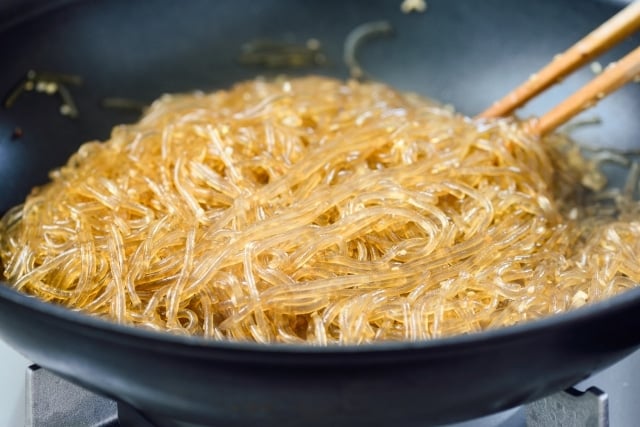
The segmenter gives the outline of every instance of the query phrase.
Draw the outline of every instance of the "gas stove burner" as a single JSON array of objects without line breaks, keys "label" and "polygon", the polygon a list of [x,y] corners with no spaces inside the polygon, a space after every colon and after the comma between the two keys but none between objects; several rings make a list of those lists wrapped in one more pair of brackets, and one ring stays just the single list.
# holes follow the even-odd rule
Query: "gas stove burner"
[{"label": "gas stove burner", "polygon": [[147,420],[127,405],[104,397],[71,383],[36,365],[32,365],[27,369],[26,384],[26,408],[25,427],[66,426],[111,427],[160,427]]},{"label": "gas stove burner", "polygon": [[[36,365],[28,367],[26,388],[27,398],[26,427],[73,426],[108,427],[197,427],[197,425],[158,417],[151,417],[144,415],[129,405],[106,398],[71,383]],[[594,386],[582,392],[573,388],[555,394],[522,407],[477,419],[446,426],[451,427],[550,427],[556,426],[569,427],[609,427],[608,399],[606,394]]]}]

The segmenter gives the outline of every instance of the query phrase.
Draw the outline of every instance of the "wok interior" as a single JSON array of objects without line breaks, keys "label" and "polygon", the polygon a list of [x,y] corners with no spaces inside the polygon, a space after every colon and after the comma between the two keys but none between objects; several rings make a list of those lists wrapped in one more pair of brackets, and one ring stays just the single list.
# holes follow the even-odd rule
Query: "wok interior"
[{"label": "wok interior", "polygon": [[[156,11],[157,21],[140,25],[151,10],[145,6],[129,6],[118,3],[108,8],[95,4],[77,2],[5,31],[7,37],[0,40],[25,40],[26,47],[34,51],[34,62],[25,69],[48,70],[78,75],[84,80],[83,86],[68,86],[77,101],[80,117],[71,119],[58,114],[60,99],[30,93],[22,96],[10,110],[2,124],[9,130],[19,128],[23,135],[0,145],[5,162],[0,172],[9,189],[0,196],[0,212],[21,201],[31,187],[45,181],[48,171],[60,165],[85,140],[107,138],[113,124],[138,120],[139,112],[101,108],[100,101],[108,97],[124,97],[147,104],[162,93],[227,88],[237,81],[260,74],[274,76],[283,73],[297,75],[319,73],[346,77],[348,72],[342,61],[342,51],[346,35],[357,25],[384,17],[396,30],[393,37],[376,39],[363,46],[357,54],[368,74],[402,89],[416,91],[456,106],[464,113],[473,114],[514,86],[522,74],[534,70],[565,47],[615,10],[611,5],[592,5],[593,10],[574,10],[570,3],[563,4],[567,19],[575,21],[571,27],[558,25],[549,14],[560,6],[556,3],[539,2],[531,10],[508,6],[498,14],[490,6],[477,11],[471,3],[461,2],[452,7],[436,1],[430,4],[427,13],[406,15],[392,2],[375,3],[368,9],[353,3],[299,5],[283,2],[247,6],[247,11],[196,2],[179,12],[166,5]],[[633,134],[640,125],[631,119],[637,87],[630,86],[599,107],[587,117],[601,116],[601,124],[578,128],[576,136],[590,145],[611,146],[620,149],[633,147]],[[271,40],[298,44],[316,39],[328,61],[305,67],[279,67],[251,66],[238,61],[245,46],[256,41]],[[548,95],[545,103],[535,102],[521,113],[527,115],[544,109],[584,80],[592,77],[589,69]],[[491,23],[519,28],[508,40],[491,30]],[[613,186],[622,186],[625,174],[624,168],[609,167]],[[538,30],[541,25],[551,30],[533,45],[527,36],[528,32]],[[19,65],[23,61],[13,61],[5,72],[17,82],[21,77]],[[204,25],[201,16],[218,15],[222,23],[214,28]],[[44,52],[39,49],[45,34],[53,49]],[[33,36],[29,34],[37,24],[50,25]],[[609,118],[621,105],[628,107],[620,114]],[[163,31],[169,24],[174,30],[169,38]],[[87,28],[92,19],[100,23],[93,29]],[[108,31],[117,20],[118,32]],[[528,13],[539,14],[540,20],[531,19]],[[285,24],[282,16],[292,18]],[[63,23],[65,31],[57,30]]]},{"label": "wok interior", "polygon": [[[189,21],[171,21],[169,12],[163,8],[158,22],[142,27],[137,20],[150,10],[138,6],[126,9],[129,16],[122,28],[138,35],[133,47],[122,35],[109,34],[109,47],[105,42],[109,21],[120,19],[125,6],[117,5],[106,11],[91,5],[81,2],[37,18],[45,22],[64,23],[72,29],[57,36],[56,27],[52,23],[53,41],[59,40],[59,49],[46,59],[56,66],[33,66],[29,69],[52,69],[81,76],[85,82],[82,86],[69,88],[77,101],[80,112],[78,119],[70,119],[57,113],[58,98],[26,94],[8,112],[7,128],[14,123],[25,134],[0,146],[15,162],[8,161],[0,173],[6,175],[11,190],[3,193],[0,208],[4,210],[23,199],[28,184],[35,185],[46,180],[46,172],[64,163],[66,154],[75,151],[81,142],[94,138],[106,138],[113,124],[137,120],[139,112],[106,109],[99,106],[102,99],[116,95],[147,103],[161,93],[225,88],[240,79],[259,74],[273,76],[283,73],[298,75],[322,73],[346,77],[347,69],[341,62],[345,36],[354,26],[381,15],[397,29],[394,37],[379,39],[364,46],[358,54],[368,73],[401,89],[414,90],[459,106],[463,113],[478,111],[505,91],[493,74],[498,74],[506,81],[505,72],[517,66],[531,70],[548,60],[541,53],[542,49],[519,40],[520,45],[487,31],[486,22],[473,18],[465,29],[472,37],[460,38],[459,32],[446,32],[442,25],[456,25],[458,20],[472,14],[471,5],[462,3],[451,10],[438,2],[430,4],[428,13],[408,15],[384,2],[366,10],[350,3],[323,8],[313,4],[297,8],[293,5],[284,13],[282,3],[250,8],[251,13],[241,14],[233,8],[218,8],[197,3],[184,15],[211,13],[229,14],[244,23],[245,32],[234,32],[225,44],[207,27],[189,26]],[[238,60],[247,43],[268,39],[299,43],[312,39],[318,41],[329,61],[307,67],[272,67],[248,66]],[[601,137],[610,123],[604,116],[601,124],[580,129],[587,140]],[[292,31],[278,32],[271,26],[282,13],[299,18],[291,23]],[[613,186],[621,186],[625,175],[624,167],[609,169]],[[160,21],[179,27],[178,36],[169,39],[161,33]],[[506,59],[492,59],[501,50],[495,46],[515,48],[520,55]],[[23,31],[22,37],[35,49],[38,41],[25,37],[28,24],[4,30],[9,33]],[[82,32],[84,40],[73,45],[74,55],[69,55],[69,35],[75,31]],[[100,12],[100,30],[87,32],[86,21]],[[512,24],[524,18],[520,10],[508,9],[504,14]],[[606,115],[608,106],[615,105],[615,96],[591,115]],[[637,88],[626,88],[617,101],[624,104]],[[326,26],[338,12],[337,29],[328,32]],[[627,139],[613,140],[614,134],[610,140],[620,149]],[[93,68],[75,61],[80,54]],[[498,14],[486,12],[488,19],[499,20]],[[571,91],[571,80],[560,89]],[[625,114],[616,117],[618,122],[626,120]],[[554,7],[542,2],[542,9]],[[203,56],[203,51],[213,52],[210,56]],[[87,68],[87,72],[75,71],[81,67]],[[75,20],[73,15],[82,16],[83,20]],[[557,51],[563,50],[556,40]],[[164,41],[160,46],[151,42]],[[556,101],[550,95],[549,104]],[[193,47],[193,40],[201,42]],[[42,150],[52,155],[41,155]],[[59,69],[68,65],[71,69]],[[308,22],[313,17],[314,25]]]}]

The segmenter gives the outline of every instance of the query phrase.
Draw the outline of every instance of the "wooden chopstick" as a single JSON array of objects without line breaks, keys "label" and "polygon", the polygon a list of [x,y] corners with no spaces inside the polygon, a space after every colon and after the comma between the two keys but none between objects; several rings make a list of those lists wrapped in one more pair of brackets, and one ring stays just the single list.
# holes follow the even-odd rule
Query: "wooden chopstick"
[{"label": "wooden chopstick", "polygon": [[563,53],[559,55],[541,70],[532,76],[525,82],[480,114],[477,118],[501,117],[509,114],[532,98],[559,81],[565,76],[577,69],[626,38],[640,28],[640,1],[634,1],[622,10]]},{"label": "wooden chopstick", "polygon": [[548,112],[543,115],[538,119],[533,119],[530,125],[530,131],[535,134],[542,135],[552,131],[575,115],[586,109],[593,107],[597,102],[609,94],[635,78],[640,78],[640,46],[619,61],[612,63],[599,75]]}]

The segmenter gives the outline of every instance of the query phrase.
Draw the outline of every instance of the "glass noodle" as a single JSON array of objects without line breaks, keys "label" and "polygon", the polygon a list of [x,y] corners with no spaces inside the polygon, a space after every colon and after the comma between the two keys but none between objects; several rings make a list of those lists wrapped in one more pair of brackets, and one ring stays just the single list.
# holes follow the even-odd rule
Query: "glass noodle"
[{"label": "glass noodle", "polygon": [[6,213],[0,226],[0,256],[6,281],[16,289],[39,298],[122,323],[225,340],[249,340],[263,343],[356,344],[387,340],[420,340],[505,326],[558,313],[617,294],[640,283],[640,227],[637,204],[628,197],[618,200],[612,214],[605,215],[583,200],[591,193],[581,183],[598,174],[566,138],[556,134],[539,140],[527,134],[522,125],[513,119],[475,122],[416,95],[400,93],[382,84],[307,77],[269,81],[255,79],[212,94],[165,95],[154,103],[138,124],[115,127],[109,141],[85,143],[64,167],[52,172],[49,184],[35,189],[23,204]]}]

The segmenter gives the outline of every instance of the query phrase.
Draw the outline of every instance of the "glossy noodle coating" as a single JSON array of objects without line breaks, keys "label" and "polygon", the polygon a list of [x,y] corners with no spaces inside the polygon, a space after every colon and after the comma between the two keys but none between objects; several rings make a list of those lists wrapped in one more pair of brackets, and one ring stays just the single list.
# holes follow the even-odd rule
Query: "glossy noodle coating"
[{"label": "glossy noodle coating", "polygon": [[34,190],[24,203],[6,214],[0,226],[2,263],[6,280],[15,288],[39,298],[123,323],[226,340],[249,340],[263,343],[356,344],[388,340],[420,340],[493,328],[550,315],[599,300],[635,286],[639,282],[640,228],[636,203],[627,199],[625,212],[606,217],[580,206],[588,191],[579,183],[596,174],[566,139],[556,134],[538,141],[511,119],[475,122],[416,95],[400,93],[383,84],[348,82],[319,77],[269,81],[256,79],[216,93],[164,96],[154,103],[138,124],[115,127],[109,141],[87,143],[61,168],[51,173],[51,183]]}]

